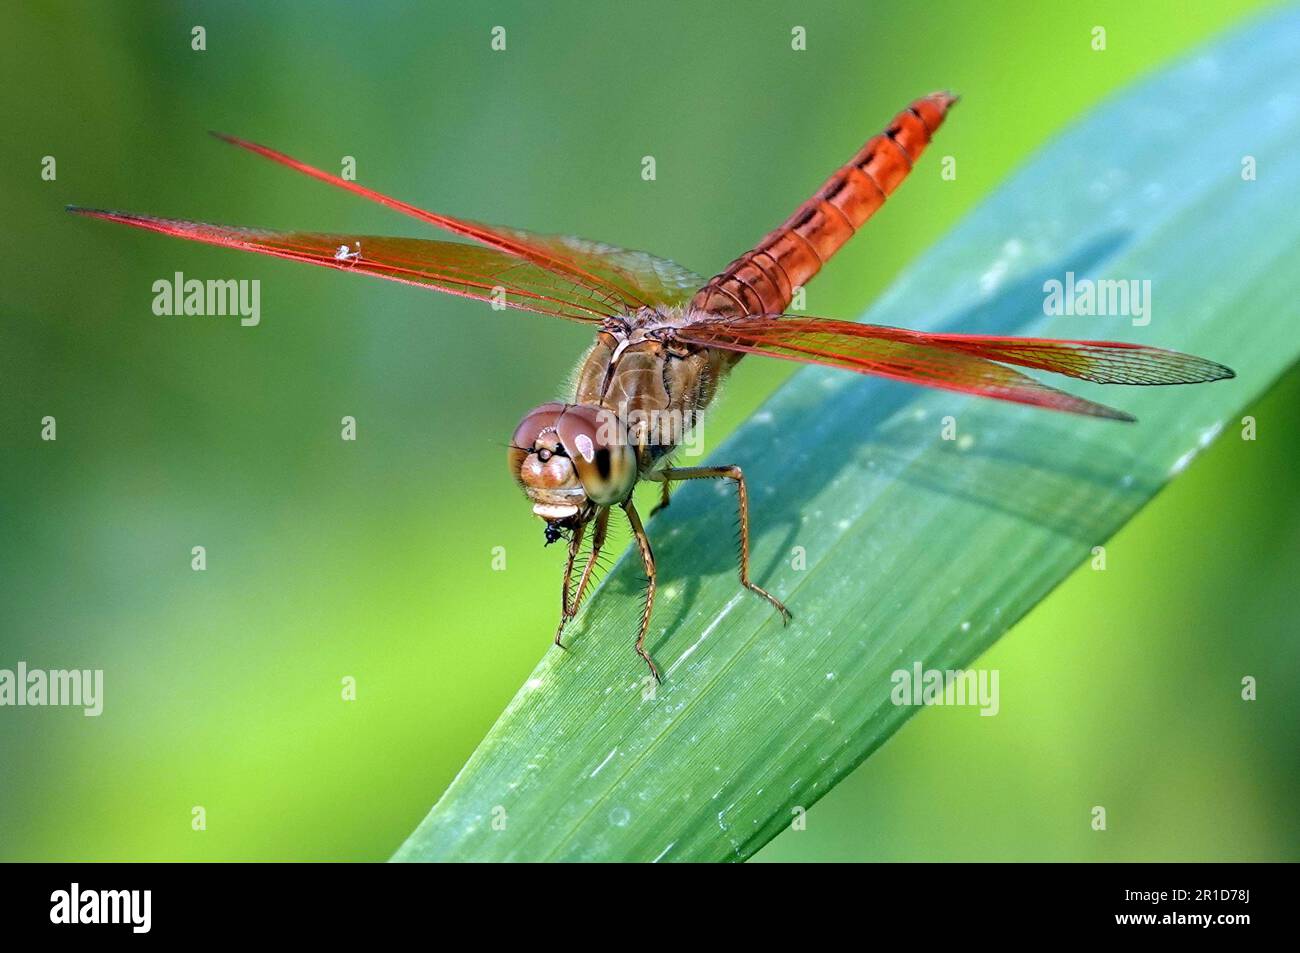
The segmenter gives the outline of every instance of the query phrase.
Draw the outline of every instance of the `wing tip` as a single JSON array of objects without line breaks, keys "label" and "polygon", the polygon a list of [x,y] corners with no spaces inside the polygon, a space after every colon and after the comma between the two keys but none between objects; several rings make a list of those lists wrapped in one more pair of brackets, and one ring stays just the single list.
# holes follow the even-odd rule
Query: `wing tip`
[{"label": "wing tip", "polygon": [[153,223],[166,224],[174,221],[127,212],[113,210],[92,208],[73,205],[66,205],[65,210],[73,214],[101,220],[145,227]]},{"label": "wing tip", "polygon": [[1233,379],[1238,376],[1232,368],[1212,360],[1193,356],[1184,376],[1156,383],[1183,384],[1207,383],[1216,381]]},{"label": "wing tip", "polygon": [[273,152],[266,147],[243,138],[216,130],[208,130],[208,134],[219,141],[253,152],[264,155]]},{"label": "wing tip", "polygon": [[1108,405],[1085,400],[1081,398],[1074,398],[1078,403],[1074,406],[1061,407],[1057,406],[1046,405],[1048,409],[1059,410],[1083,414],[1102,419],[1111,420],[1123,423],[1137,423],[1137,417],[1130,413]]},{"label": "wing tip", "polygon": [[1155,381],[1162,384],[1186,384],[1205,383],[1236,378],[1237,374],[1232,368],[1213,360],[1177,351],[1166,351],[1162,354],[1173,358],[1175,363],[1171,365],[1170,370],[1177,370],[1182,372],[1175,376],[1171,375],[1168,379]]},{"label": "wing tip", "polygon": [[65,205],[65,211],[69,213],[86,217],[104,219],[111,219],[119,216],[122,214],[108,210],[86,207],[71,204]]}]

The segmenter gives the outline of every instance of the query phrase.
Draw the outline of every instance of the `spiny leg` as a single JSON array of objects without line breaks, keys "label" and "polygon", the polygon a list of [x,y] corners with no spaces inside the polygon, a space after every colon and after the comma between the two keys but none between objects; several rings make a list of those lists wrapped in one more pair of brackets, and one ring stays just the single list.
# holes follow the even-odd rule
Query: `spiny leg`
[{"label": "spiny leg", "polygon": [[[571,550],[569,569],[566,573],[566,589],[565,604],[554,642],[562,647],[561,636],[567,622],[575,617],[584,598],[587,587],[606,538],[609,515],[609,507],[602,507],[595,518],[592,540],[592,546],[579,581],[576,593],[569,599],[567,589],[568,575],[577,554]],[[582,541],[579,535],[578,542]]]},{"label": "spiny leg", "polygon": [[661,502],[651,510],[650,515],[652,517],[670,505],[670,484],[668,480],[664,480],[661,485]]},{"label": "spiny leg", "polygon": [[747,488],[742,470],[738,465],[679,468],[667,468],[661,472],[666,486],[669,481],[724,478],[734,481],[737,488],[740,525],[740,557],[739,574],[741,585],[763,597],[781,613],[783,624],[789,620],[790,614],[784,604],[764,589],[751,581],[749,577],[749,521]]},{"label": "spiny leg", "polygon": [[648,581],[645,604],[635,648],[637,653],[647,664],[657,682],[662,682],[658,669],[651,657],[644,648],[644,644],[651,616],[654,597],[656,589],[656,572],[653,554],[650,543],[635,507],[629,498],[623,505],[641,554]]},{"label": "spiny leg", "polygon": [[575,616],[584,598],[587,587],[605,542],[610,511],[608,507],[602,507],[596,516],[592,540],[592,548],[579,581],[577,590],[570,604],[569,618]]},{"label": "spiny leg", "polygon": [[580,550],[585,531],[585,522],[575,528],[570,539],[566,564],[563,576],[562,593],[562,612],[560,624],[555,636],[555,644],[563,648],[560,638],[565,623],[570,617],[570,587],[573,568]]}]

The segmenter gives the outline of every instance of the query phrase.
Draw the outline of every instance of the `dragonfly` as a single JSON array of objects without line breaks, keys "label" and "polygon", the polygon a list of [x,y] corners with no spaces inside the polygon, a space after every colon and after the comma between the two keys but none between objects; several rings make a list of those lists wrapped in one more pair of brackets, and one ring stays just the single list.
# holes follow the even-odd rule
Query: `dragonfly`
[{"label": "dragonfly", "polygon": [[641,482],[660,484],[659,510],[670,503],[670,486],[687,481],[725,480],[734,485],[739,516],[739,582],[789,620],[791,614],[779,599],[750,578],[749,493],[740,465],[674,466],[673,455],[715,396],[720,383],[744,355],[762,355],[803,364],[815,364],[1003,401],[1117,421],[1136,419],[1123,411],[1069,394],[1027,375],[1021,368],[1101,383],[1148,385],[1200,383],[1234,377],[1233,370],[1212,361],[1169,350],[1123,342],[922,332],[788,312],[793,297],[872,216],[910,173],[957,100],[940,91],[914,100],[773,231],[709,280],[665,258],[593,241],[491,225],[428,211],[252,142],[215,132],[216,137],[310,177],[337,186],[465,240],[460,241],[254,229],[71,206],[71,212],[185,239],[363,274],[589,325],[596,337],[579,366],[572,400],[542,404],[525,414],[508,445],[508,469],[543,523],[545,542],[568,541],[556,645],[587,595],[614,509],[621,509],[632,531],[647,581],[634,649],[658,681],[659,669],[645,646],[656,593],[656,564],[651,543],[632,498]]}]

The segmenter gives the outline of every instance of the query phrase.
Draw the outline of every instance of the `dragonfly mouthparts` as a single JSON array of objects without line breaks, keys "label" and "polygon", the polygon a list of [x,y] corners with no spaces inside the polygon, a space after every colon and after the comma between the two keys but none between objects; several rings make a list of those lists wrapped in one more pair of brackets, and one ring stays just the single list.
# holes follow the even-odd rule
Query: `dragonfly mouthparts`
[{"label": "dragonfly mouthparts", "polygon": [[538,503],[533,505],[533,512],[547,521],[563,520],[577,515],[579,510],[577,506],[554,504]]}]

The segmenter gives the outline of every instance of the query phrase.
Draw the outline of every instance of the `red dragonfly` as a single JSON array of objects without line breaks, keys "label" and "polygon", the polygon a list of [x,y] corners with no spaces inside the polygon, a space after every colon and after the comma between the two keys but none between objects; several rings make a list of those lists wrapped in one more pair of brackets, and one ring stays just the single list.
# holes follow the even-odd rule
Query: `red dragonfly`
[{"label": "red dragonfly", "polygon": [[[956,100],[945,92],[916,99],[775,230],[708,281],[668,260],[596,242],[489,225],[433,213],[332,175],[267,147],[224,135],[220,139],[477,243],[248,229],[76,207],[70,211],[179,237],[393,280],[592,325],[597,340],[580,365],[573,402],[543,404],[526,414],[509,444],[509,469],[545,523],[545,541],[569,540],[556,644],[584,598],[615,505],[626,513],[649,580],[635,648],[657,680],[660,672],[644,646],[656,590],[655,558],[631,494],[642,479],[662,484],[661,508],[668,505],[670,483],[723,478],[736,484],[740,521],[739,581],[789,618],[784,604],[750,579],[748,498],[744,476],[739,466],[672,467],[671,454],[714,396],[719,383],[744,354],[760,354],[1078,414],[1132,422],[1130,414],[1054,389],[1016,370],[1016,366],[1097,382],[1141,385],[1195,383],[1233,377],[1231,369],[1194,356],[1130,343],[930,333],[785,313],[796,289],[806,284],[905,179]],[[574,571],[588,526],[592,533],[590,549],[574,589]]]}]

